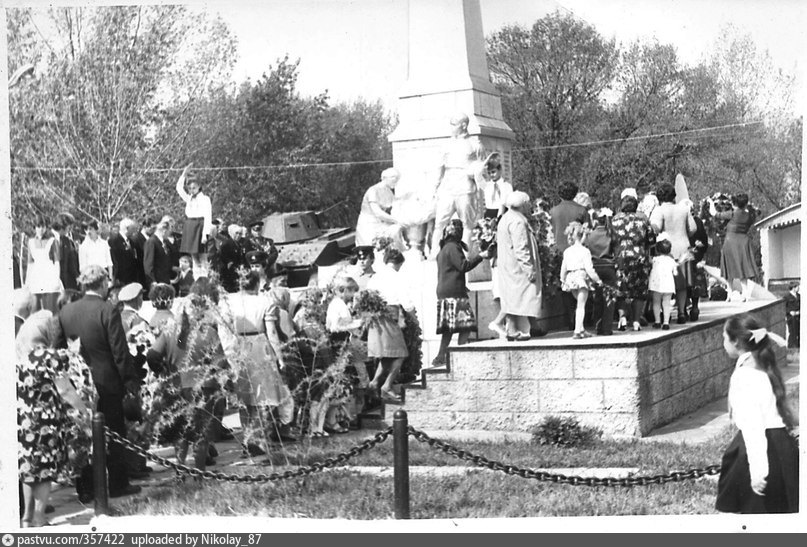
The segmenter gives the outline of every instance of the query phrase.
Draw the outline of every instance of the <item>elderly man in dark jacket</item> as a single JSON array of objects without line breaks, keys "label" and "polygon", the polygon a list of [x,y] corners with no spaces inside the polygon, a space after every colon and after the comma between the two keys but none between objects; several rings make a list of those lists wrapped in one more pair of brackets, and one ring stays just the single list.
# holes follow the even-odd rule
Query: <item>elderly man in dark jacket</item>
[{"label": "elderly man in dark jacket", "polygon": [[[104,414],[106,427],[124,437],[126,433],[122,400],[126,393],[137,393],[139,389],[139,379],[133,366],[123,328],[120,313],[115,306],[105,301],[109,287],[107,272],[102,266],[92,265],[82,270],[79,280],[86,294],[79,300],[68,304],[58,313],[61,333],[56,347],[66,347],[67,340],[80,339],[81,354],[90,368],[98,396],[97,410]],[[110,498],[137,493],[142,488],[130,484],[125,465],[124,449],[119,443],[109,442],[108,447],[107,463]]]}]

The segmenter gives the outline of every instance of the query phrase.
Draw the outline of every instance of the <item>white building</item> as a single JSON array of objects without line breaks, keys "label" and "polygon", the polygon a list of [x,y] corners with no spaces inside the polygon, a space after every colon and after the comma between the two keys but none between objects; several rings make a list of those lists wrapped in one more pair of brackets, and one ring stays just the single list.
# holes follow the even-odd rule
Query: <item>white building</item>
[{"label": "white building", "polygon": [[770,215],[754,224],[760,233],[760,242],[764,279],[763,283],[765,288],[772,290],[782,289],[787,290],[788,283],[800,279],[801,265],[800,261],[801,239],[801,204],[797,203]]}]

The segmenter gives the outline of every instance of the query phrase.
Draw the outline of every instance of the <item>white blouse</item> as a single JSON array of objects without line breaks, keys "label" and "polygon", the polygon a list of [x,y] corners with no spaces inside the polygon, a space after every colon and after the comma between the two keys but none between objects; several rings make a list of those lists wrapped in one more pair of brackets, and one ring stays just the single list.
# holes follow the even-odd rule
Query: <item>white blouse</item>
[{"label": "white blouse", "polygon": [[387,265],[383,265],[370,279],[367,285],[367,289],[378,291],[385,300],[388,305],[399,305],[408,310],[412,310],[414,306],[405,289],[404,279],[399,272]]},{"label": "white blouse", "polygon": [[573,244],[565,249],[563,253],[560,276],[561,280],[565,279],[566,274],[571,271],[578,270],[585,270],[594,281],[599,278],[594,269],[590,250],[582,245]]},{"label": "white blouse", "polygon": [[210,235],[212,231],[212,204],[210,198],[200,191],[196,196],[192,196],[185,191],[184,186],[184,182],[181,177],[177,183],[176,189],[182,200],[186,203],[185,210],[185,214],[186,218],[203,218],[203,234]]},{"label": "white blouse", "polygon": [[484,188],[484,193],[485,207],[488,209],[500,209],[504,204],[506,199],[513,191],[512,185],[500,178],[498,181],[489,181]]},{"label": "white blouse", "polygon": [[94,242],[90,237],[86,237],[78,247],[79,263],[80,270],[90,265],[98,265],[108,269],[112,264],[110,249],[108,241],[98,237]]},{"label": "white blouse", "polygon": [[326,330],[329,332],[345,332],[359,327],[362,324],[360,320],[354,321],[348,306],[339,296],[334,296],[327,309],[326,316]]},{"label": "white blouse", "polygon": [[763,479],[768,475],[767,442],[765,430],[786,427],[776,407],[776,399],[767,373],[754,367],[754,362],[750,351],[739,356],[730,381],[728,399],[731,419],[742,433],[748,457],[751,478],[752,482]]}]

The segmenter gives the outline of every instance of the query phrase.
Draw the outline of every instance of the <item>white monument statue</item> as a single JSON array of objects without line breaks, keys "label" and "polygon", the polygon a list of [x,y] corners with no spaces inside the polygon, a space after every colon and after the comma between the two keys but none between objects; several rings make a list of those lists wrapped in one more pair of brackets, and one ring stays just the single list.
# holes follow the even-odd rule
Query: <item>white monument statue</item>
[{"label": "white monument statue", "polygon": [[[512,181],[511,156],[513,132],[503,120],[500,95],[490,80],[486,57],[479,0],[409,0],[409,75],[398,102],[399,125],[389,138],[393,146],[393,165],[401,173],[392,214],[405,228],[410,247],[424,250],[427,222],[435,219],[434,233],[430,240],[432,247],[443,231],[437,225],[446,223],[456,214],[465,224],[472,209],[479,215],[484,204],[475,204],[480,188],[472,188],[473,178],[468,171],[482,168],[484,152],[499,152],[506,178]],[[465,237],[470,238],[472,226],[466,226]],[[460,158],[464,158],[466,166],[462,168]]]}]

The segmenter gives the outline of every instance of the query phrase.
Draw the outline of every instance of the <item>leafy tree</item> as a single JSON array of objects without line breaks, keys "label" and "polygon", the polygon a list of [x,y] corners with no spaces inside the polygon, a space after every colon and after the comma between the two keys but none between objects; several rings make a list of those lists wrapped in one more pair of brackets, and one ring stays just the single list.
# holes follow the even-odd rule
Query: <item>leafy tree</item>
[{"label": "leafy tree", "polygon": [[514,178],[532,193],[548,193],[552,198],[559,182],[566,180],[578,180],[581,174],[581,165],[588,152],[581,148],[564,146],[583,140],[603,122],[602,93],[611,85],[617,65],[618,53],[614,41],[605,41],[593,27],[571,15],[556,12],[538,20],[530,30],[519,26],[508,26],[488,38],[488,61],[492,79],[501,89],[504,116],[515,132]]},{"label": "leafy tree", "polygon": [[604,41],[595,29],[569,15],[555,13],[538,20],[531,29],[515,26],[507,27],[488,38],[488,58],[492,78],[502,92],[503,115],[515,132],[514,181],[535,196],[545,194],[551,199],[560,181],[573,180],[593,197],[596,204],[614,206],[622,188],[644,182],[672,181],[677,173],[684,173],[693,196],[700,197],[719,191],[731,193],[746,191],[763,211],[781,208],[800,199],[802,121],[793,117],[794,76],[775,68],[767,52],[758,52],[750,36],[727,26],[707,59],[693,67],[680,67],[673,45],[638,41],[618,49],[613,42]]},{"label": "leafy tree", "polygon": [[379,171],[387,165],[372,163],[390,158],[391,152],[386,136],[391,130],[391,120],[380,102],[330,105],[326,92],[313,97],[301,97],[296,89],[298,62],[291,62],[287,57],[279,60],[255,83],[244,82],[235,93],[222,92],[212,96],[203,106],[198,123],[189,136],[195,166],[201,167],[196,176],[209,187],[216,210],[229,222],[245,222],[272,212],[303,210],[329,210],[322,220],[331,225],[351,225],[355,222],[363,193],[369,185],[378,180]]},{"label": "leafy tree", "polygon": [[[69,210],[81,217],[107,221],[123,214],[164,211],[163,204],[153,202],[156,190],[175,174],[158,171],[184,155],[185,137],[197,114],[197,100],[225,82],[234,61],[235,42],[222,22],[179,6],[127,6],[92,9],[62,8],[49,10],[50,19],[61,38],[62,44],[38,43],[38,49],[45,59],[43,72],[11,98],[11,124],[14,220],[24,226],[33,211],[52,214],[58,210]],[[20,13],[10,27],[10,46],[27,45],[30,34]],[[26,53],[19,48],[14,52],[15,60],[22,60]],[[161,137],[171,127],[172,140]],[[183,108],[171,108],[180,100]]]}]

